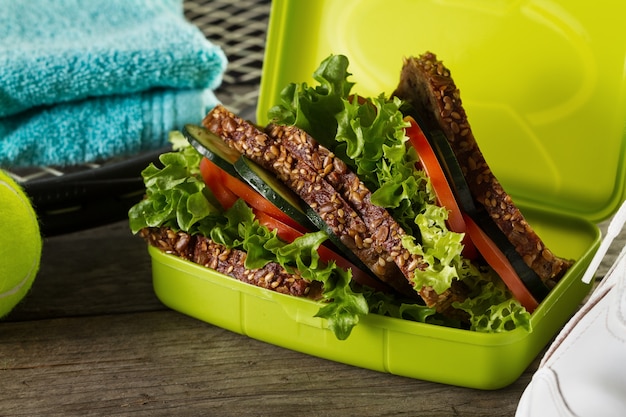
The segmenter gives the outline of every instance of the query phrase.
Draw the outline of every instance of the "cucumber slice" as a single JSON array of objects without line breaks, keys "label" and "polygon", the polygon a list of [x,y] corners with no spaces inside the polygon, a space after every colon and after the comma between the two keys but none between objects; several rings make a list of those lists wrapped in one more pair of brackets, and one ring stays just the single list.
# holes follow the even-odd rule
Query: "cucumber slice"
[{"label": "cucumber slice", "polygon": [[222,169],[231,175],[237,176],[236,171],[233,165],[241,155],[238,151],[232,148],[218,136],[204,127],[188,124],[183,127],[182,133],[192,146],[201,154]]},{"label": "cucumber slice", "polygon": [[453,189],[459,205],[463,211],[468,214],[499,248],[509,261],[528,290],[539,303],[547,296],[549,289],[543,282],[534,270],[529,267],[508,239],[486,211],[475,203],[465,178],[452,149],[445,135],[440,131],[430,131],[429,139],[438,156],[449,182]]},{"label": "cucumber slice", "polygon": [[468,215],[472,216],[479,210],[476,206],[472,195],[467,184],[465,177],[453,151],[445,135],[442,131],[434,130],[430,130],[426,135],[438,158],[440,164],[443,169],[459,205]]},{"label": "cucumber slice", "polygon": [[253,188],[273,204],[299,224],[309,230],[314,230],[315,226],[311,222],[305,212],[304,203],[295,193],[279,180],[271,173],[245,156],[240,155],[238,159],[234,162],[233,167],[238,175],[242,178]]}]

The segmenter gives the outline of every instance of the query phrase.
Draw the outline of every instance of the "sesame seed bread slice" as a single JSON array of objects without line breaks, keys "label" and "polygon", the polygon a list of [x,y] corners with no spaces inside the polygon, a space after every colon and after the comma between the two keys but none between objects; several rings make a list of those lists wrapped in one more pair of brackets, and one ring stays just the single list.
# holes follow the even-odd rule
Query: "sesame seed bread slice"
[{"label": "sesame seed bread slice", "polygon": [[151,245],[166,253],[172,254],[229,276],[243,282],[275,291],[281,293],[314,299],[320,299],[322,294],[321,283],[308,281],[296,273],[290,273],[277,263],[271,262],[259,269],[245,269],[244,264],[247,253],[236,249],[229,249],[201,235],[191,235],[181,231],[175,231],[168,227],[145,228],[140,231],[140,235]]},{"label": "sesame seed bread slice", "polygon": [[433,53],[428,52],[418,57],[411,57],[404,60],[399,83],[393,95],[409,103],[425,120],[429,127],[443,131],[447,138],[465,175],[469,187],[475,201],[482,206],[522,257],[525,262],[550,288],[558,281],[572,264],[572,261],[555,256],[546,246],[526,220],[490,169],[475,139],[462,104],[460,93],[453,80],[450,72]]}]

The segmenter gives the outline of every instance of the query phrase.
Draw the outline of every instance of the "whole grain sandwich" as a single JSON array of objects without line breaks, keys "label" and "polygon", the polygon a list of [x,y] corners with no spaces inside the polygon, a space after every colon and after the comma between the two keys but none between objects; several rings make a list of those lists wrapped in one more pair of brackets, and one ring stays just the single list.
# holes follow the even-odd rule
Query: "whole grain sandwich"
[{"label": "whole grain sandwich", "polygon": [[131,227],[152,245],[233,278],[272,290],[321,301],[318,316],[325,318],[338,338],[346,338],[364,314],[377,314],[481,331],[502,331],[529,326],[529,316],[573,262],[554,255],[539,238],[492,173],[475,140],[450,72],[432,53],[405,59],[397,88],[391,94],[368,98],[354,94],[346,56],[330,55],[313,74],[318,85],[290,84],[281,92],[281,102],[269,111],[271,123],[260,127],[219,105],[206,115],[201,126],[189,126],[173,136],[188,141],[160,159],[164,167],[149,166],[144,173],[147,197],[130,211]]}]

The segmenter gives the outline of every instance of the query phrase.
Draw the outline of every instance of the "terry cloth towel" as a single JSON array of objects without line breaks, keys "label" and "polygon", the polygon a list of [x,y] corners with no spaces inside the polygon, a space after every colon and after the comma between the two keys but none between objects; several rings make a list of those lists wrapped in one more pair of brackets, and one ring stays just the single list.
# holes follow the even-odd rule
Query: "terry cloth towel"
[{"label": "terry cloth towel", "polygon": [[31,0],[24,2],[0,0],[0,166],[67,165],[87,162],[158,147],[166,143],[168,130],[179,128],[185,123],[197,122],[217,101],[212,91],[220,85],[227,61],[222,50],[207,40],[200,30],[184,19],[181,0]]}]

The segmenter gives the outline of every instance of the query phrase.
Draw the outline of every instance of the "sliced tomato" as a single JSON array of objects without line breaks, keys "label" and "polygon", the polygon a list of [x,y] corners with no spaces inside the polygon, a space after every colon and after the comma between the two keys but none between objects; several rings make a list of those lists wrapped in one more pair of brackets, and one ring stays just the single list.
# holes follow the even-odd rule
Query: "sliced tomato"
[{"label": "sliced tomato", "polygon": [[229,209],[239,197],[243,199],[250,207],[263,212],[300,231],[307,232],[305,228],[265,198],[250,186],[243,181],[229,174],[207,158],[203,158],[200,165],[200,169],[204,180],[207,185],[213,192],[224,208]]},{"label": "sliced tomato", "polygon": [[476,223],[468,215],[463,214],[469,235],[486,262],[496,271],[516,299],[525,307],[528,312],[532,313],[539,304],[526,287],[505,255],[498,247]]},{"label": "sliced tomato", "polygon": [[243,200],[251,207],[263,212],[300,231],[306,232],[305,228],[268,200],[247,184],[235,177],[223,171],[223,179],[226,187]]},{"label": "sliced tomato", "polygon": [[413,117],[408,116],[404,119],[409,122],[410,126],[406,130],[406,134],[412,146],[414,147],[418,154],[422,168],[430,180],[439,205],[444,207],[449,210],[448,222],[449,229],[458,233],[466,233],[463,242],[464,246],[463,255],[470,259],[475,259],[477,255],[476,248],[466,232],[467,229],[463,215],[443,170],[436,155],[424,133]]},{"label": "sliced tomato", "polygon": [[222,176],[223,170],[206,158],[202,158],[200,165],[201,174],[206,185],[212,192],[224,209],[229,209],[237,201],[238,196],[225,187]]},{"label": "sliced tomato", "polygon": [[[353,279],[358,283],[362,285],[366,285],[374,289],[381,291],[389,291],[384,285],[343,257],[330,249],[324,245],[320,245],[318,252],[322,261],[327,262],[334,260],[338,266],[344,269],[351,269]],[[297,238],[303,235],[303,233],[295,229],[271,216],[266,213],[259,211],[255,211],[255,217],[263,225],[267,227],[271,230],[276,230],[278,237],[287,242],[292,242]]]}]

